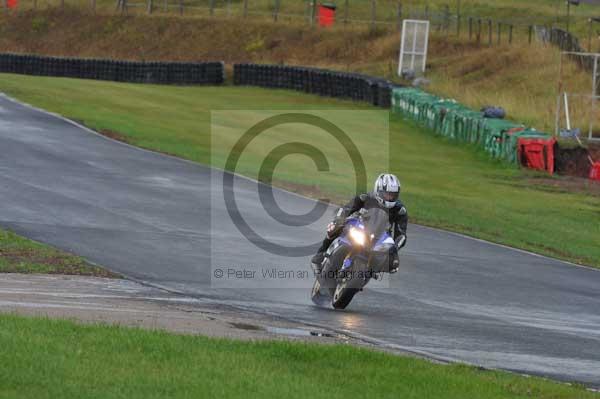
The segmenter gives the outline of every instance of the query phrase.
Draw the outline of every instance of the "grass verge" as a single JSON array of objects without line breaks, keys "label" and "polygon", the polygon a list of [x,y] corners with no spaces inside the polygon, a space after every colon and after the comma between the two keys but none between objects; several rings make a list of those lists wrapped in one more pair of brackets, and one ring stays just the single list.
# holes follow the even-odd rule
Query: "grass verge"
[{"label": "grass verge", "polygon": [[[483,153],[474,148],[451,142],[403,121],[392,120],[390,127],[391,145],[375,146],[369,156],[376,159],[381,151],[390,149],[391,171],[399,175],[405,188],[403,197],[408,206],[412,221],[465,233],[472,236],[584,264],[600,266],[600,198],[597,185],[587,181],[576,183],[524,170],[490,159]],[[211,160],[210,125],[210,110],[285,110],[296,109],[349,110],[374,109],[366,105],[317,97],[294,92],[240,87],[172,87],[10,75],[0,75],[0,90],[29,103],[83,122],[96,130],[111,130],[132,144],[172,154],[198,162],[223,167],[224,157],[216,142]],[[300,167],[295,162],[283,162],[275,169],[274,180],[280,184],[311,195],[322,191],[334,198],[348,197],[354,183],[351,174],[328,175],[318,182],[305,170],[314,170],[314,166],[308,161]],[[373,123],[358,116],[352,121],[361,134],[350,135],[357,145],[372,146],[380,137],[370,129]],[[256,178],[258,164],[251,162],[237,171]],[[248,154],[251,159],[262,161],[271,143]],[[353,171],[347,159],[341,154],[335,161]],[[230,120],[233,127],[242,121]]]},{"label": "grass verge", "polygon": [[91,265],[81,258],[71,254],[63,252],[49,246],[29,240],[11,232],[0,229],[0,273],[33,273],[54,274],[77,275],[117,278],[118,275],[99,267]]},{"label": "grass verge", "polygon": [[0,319],[0,360],[4,366],[0,370],[0,395],[4,398],[86,398],[91,397],[164,398],[218,397],[235,398],[345,398],[358,396],[368,398],[569,398],[595,398],[599,397],[583,389],[536,378],[527,378],[503,372],[480,370],[462,365],[437,365],[424,360],[391,355],[343,345],[330,346],[288,342],[248,342],[169,334],[162,332],[102,325],[86,326],[71,322],[3,315]]}]

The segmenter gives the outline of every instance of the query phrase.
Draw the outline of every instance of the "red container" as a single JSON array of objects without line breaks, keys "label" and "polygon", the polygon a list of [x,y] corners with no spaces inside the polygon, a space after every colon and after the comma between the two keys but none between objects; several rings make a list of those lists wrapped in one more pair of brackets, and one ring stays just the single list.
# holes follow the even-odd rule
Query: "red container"
[{"label": "red container", "polygon": [[595,162],[592,166],[590,170],[590,173],[589,178],[592,180],[600,181],[600,162]]},{"label": "red container", "polygon": [[12,9],[16,9],[18,6],[18,0],[6,0],[6,4],[7,8]]},{"label": "red container", "polygon": [[318,18],[319,26],[324,27],[329,27],[333,25],[335,21],[336,6],[332,4],[320,4],[318,10]]},{"label": "red container", "polygon": [[520,137],[518,140],[518,157],[522,165],[531,169],[544,170],[552,174],[554,173],[554,145],[556,141],[554,138],[549,139],[530,137]]}]

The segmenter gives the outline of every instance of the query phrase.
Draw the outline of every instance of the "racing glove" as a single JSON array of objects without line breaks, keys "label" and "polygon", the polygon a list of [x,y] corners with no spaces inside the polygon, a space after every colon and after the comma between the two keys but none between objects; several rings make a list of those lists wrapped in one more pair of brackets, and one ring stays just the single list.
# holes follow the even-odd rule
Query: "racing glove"
[{"label": "racing glove", "polygon": [[332,238],[336,236],[339,231],[343,226],[344,222],[343,220],[336,219],[328,224],[327,229],[327,234],[328,238]]}]

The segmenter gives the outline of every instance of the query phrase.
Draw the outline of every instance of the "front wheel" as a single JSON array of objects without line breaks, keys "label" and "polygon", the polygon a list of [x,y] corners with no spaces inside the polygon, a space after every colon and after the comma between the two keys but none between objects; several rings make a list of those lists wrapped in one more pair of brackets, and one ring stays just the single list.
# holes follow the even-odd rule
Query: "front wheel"
[{"label": "front wheel", "polygon": [[347,280],[345,279],[336,286],[332,300],[332,304],[335,309],[345,309],[349,305],[353,298],[356,293],[360,291],[361,287],[357,287],[358,279],[351,279]]},{"label": "front wheel", "polygon": [[349,305],[352,300],[354,296],[359,290],[357,289],[347,288],[343,287],[343,284],[340,284],[336,290],[333,297],[332,304],[335,309],[345,309]]}]

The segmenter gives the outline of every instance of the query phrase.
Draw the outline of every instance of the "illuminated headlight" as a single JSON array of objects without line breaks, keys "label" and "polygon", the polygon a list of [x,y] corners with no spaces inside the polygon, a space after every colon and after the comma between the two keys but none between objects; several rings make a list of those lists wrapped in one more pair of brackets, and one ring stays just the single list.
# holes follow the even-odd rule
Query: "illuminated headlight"
[{"label": "illuminated headlight", "polygon": [[360,230],[355,228],[351,228],[349,232],[349,235],[352,241],[356,244],[362,246],[364,246],[366,241],[366,236],[364,232]]}]

